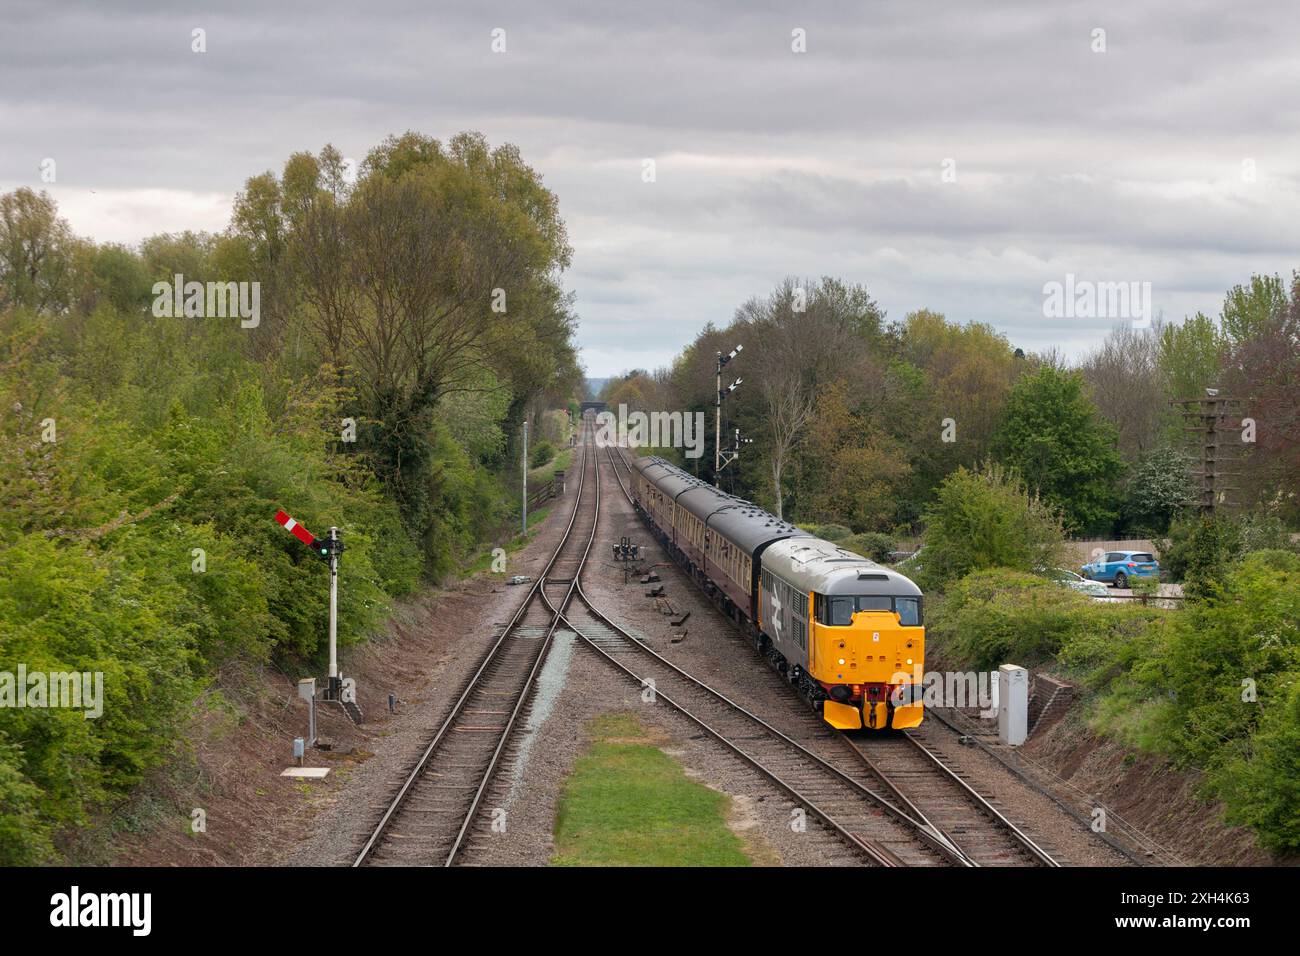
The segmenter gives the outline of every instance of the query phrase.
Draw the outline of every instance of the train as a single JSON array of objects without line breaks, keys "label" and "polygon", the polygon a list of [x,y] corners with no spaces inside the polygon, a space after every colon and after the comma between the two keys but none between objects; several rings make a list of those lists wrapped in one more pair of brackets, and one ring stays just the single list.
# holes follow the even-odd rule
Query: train
[{"label": "train", "polygon": [[744,499],[728,494],[658,457],[632,458],[629,474],[633,504],[672,557],[737,624],[759,651],[830,726],[842,730],[904,729],[918,726],[923,718],[924,628],[922,591],[904,575],[804,531]]}]

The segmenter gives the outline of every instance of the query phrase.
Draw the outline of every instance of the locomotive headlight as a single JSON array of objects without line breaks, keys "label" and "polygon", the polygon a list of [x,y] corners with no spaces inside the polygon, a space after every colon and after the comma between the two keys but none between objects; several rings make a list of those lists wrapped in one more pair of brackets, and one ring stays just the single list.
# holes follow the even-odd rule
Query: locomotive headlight
[{"label": "locomotive headlight", "polygon": [[841,658],[837,660],[840,665],[845,665],[845,659]]},{"label": "locomotive headlight", "polygon": [[909,659],[905,660],[908,665],[912,665],[913,664],[913,660],[909,658]]}]

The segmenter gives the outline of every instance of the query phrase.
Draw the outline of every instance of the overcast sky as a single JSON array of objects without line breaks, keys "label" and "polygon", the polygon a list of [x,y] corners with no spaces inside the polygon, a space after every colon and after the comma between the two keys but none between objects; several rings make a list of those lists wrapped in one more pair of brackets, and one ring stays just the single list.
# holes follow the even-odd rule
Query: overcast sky
[{"label": "overcast sky", "polygon": [[[1199,309],[1216,316],[1225,290],[1256,271],[1290,273],[1300,262],[1300,23],[1294,4],[1194,0],[776,3],[416,2],[35,3],[0,0],[0,189],[47,187],[78,234],[129,243],[160,231],[226,228],[232,197],[249,175],[280,167],[291,152],[331,143],[358,160],[387,134],[412,129],[445,138],[465,128],[516,144],[558,196],[576,254],[565,283],[576,295],[584,360],[592,376],[668,363],[707,321],[724,324],[744,298],[770,290],[784,276],[836,275],[866,285],[892,319],[926,306],[957,320],[989,321],[1026,350],[1057,346],[1076,356],[1100,342],[1112,319],[1044,318],[1043,283],[1065,279],[1151,282],[1154,309],[1175,321]],[[191,52],[193,29],[206,30],[206,53]],[[494,28],[505,29],[506,53],[491,52]],[[55,160],[56,182],[41,183],[41,162]],[[794,29],[806,31],[806,53],[792,52]],[[656,182],[642,181],[645,159],[655,159]],[[1105,30],[1105,53],[1094,52],[1096,29]],[[941,175],[951,158],[957,179]]]}]

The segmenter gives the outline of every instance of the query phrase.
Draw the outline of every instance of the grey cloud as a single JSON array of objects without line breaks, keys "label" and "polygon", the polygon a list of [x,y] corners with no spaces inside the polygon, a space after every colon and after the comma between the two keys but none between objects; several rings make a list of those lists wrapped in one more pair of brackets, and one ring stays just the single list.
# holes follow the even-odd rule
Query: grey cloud
[{"label": "grey cloud", "polygon": [[[331,143],[358,158],[386,134],[412,128],[445,137],[464,127],[517,143],[559,196],[578,253],[565,283],[576,292],[592,374],[666,362],[706,321],[725,322],[739,303],[788,275],[838,274],[866,284],[895,318],[922,306],[998,325],[1019,344],[1083,349],[1104,335],[1106,323],[1053,325],[1041,315],[1041,283],[1064,272],[1153,281],[1157,306],[1176,319],[1195,309],[1216,313],[1224,289],[1255,271],[1288,271],[1297,265],[1295,221],[1300,221],[1300,126],[1291,94],[1300,79],[1296,18],[1282,0],[1226,8],[1217,0],[1126,2],[773,3],[755,2],[620,4],[509,2],[491,4],[297,2],[281,4],[236,0],[218,5],[139,2],[128,5],[9,3],[0,44],[0,188],[39,184],[36,165],[48,155],[60,163],[55,198],[79,190],[114,196],[118,233],[137,238],[178,224],[129,196],[146,189],[233,196],[247,176],[280,166],[291,152]],[[1248,187],[1233,181],[1243,157],[1257,160],[1260,179]],[[939,184],[938,163],[947,156],[958,160],[959,183]],[[507,28],[509,54],[490,54],[488,30]],[[208,30],[208,54],[189,52],[189,30]],[[789,52],[790,29],[808,30],[808,54]],[[1107,29],[1108,53],[1088,51],[1093,27]],[[643,157],[657,158],[658,182],[639,181]]]}]

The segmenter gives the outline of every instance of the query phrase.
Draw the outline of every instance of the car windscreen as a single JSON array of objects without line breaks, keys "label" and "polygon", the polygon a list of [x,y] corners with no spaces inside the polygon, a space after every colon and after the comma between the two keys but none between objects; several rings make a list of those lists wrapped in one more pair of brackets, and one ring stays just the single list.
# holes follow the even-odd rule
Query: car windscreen
[{"label": "car windscreen", "polygon": [[1150,563],[1154,561],[1153,555],[1148,553],[1135,553],[1130,556],[1130,560],[1136,563]]}]

